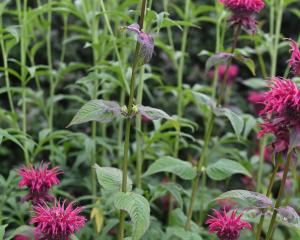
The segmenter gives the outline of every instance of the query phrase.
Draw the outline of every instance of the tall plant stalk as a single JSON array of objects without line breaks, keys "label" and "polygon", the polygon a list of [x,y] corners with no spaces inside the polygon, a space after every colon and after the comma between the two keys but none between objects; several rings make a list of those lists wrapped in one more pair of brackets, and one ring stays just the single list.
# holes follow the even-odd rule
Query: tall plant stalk
[{"label": "tall plant stalk", "polygon": [[[185,228],[187,231],[190,227],[192,216],[193,211],[199,184],[200,175],[203,171],[203,168],[206,164],[206,156],[208,149],[214,125],[215,118],[213,113],[211,113],[209,118],[207,127],[205,133],[204,140],[204,144],[202,150],[200,159],[197,165],[197,169],[199,173],[197,177],[193,180],[192,187],[192,192],[187,213],[187,218]],[[217,99],[217,105],[221,104],[225,93],[227,81],[228,81],[228,76],[229,68],[231,64],[231,60],[229,60],[226,67],[219,95]],[[236,25],[234,29],[233,41],[230,53],[234,53],[236,48],[240,33],[241,27],[240,25]],[[205,187],[206,175],[203,175],[202,186]],[[201,206],[200,213],[203,214],[203,200]],[[203,197],[205,193],[204,189],[202,189],[201,196]],[[201,214],[200,216],[200,220],[203,218]]]},{"label": "tall plant stalk", "polygon": [[281,206],[281,202],[283,197],[286,181],[292,157],[292,153],[293,153],[292,149],[289,149],[287,154],[285,166],[283,174],[281,181],[280,187],[277,198],[274,208],[267,234],[266,240],[268,240],[272,239],[273,229],[276,221],[276,217],[278,212],[278,208]]},{"label": "tall plant stalk", "polygon": [[[269,197],[271,193],[275,180],[276,175],[278,171],[280,164],[282,161],[282,154],[279,154],[277,161],[272,173],[269,184],[267,191],[266,196]],[[264,213],[265,215],[266,210],[263,210],[260,219],[257,229],[256,234],[256,240],[260,240],[260,238],[262,230],[264,220],[265,216]]]},{"label": "tall plant stalk", "polygon": [[[28,42],[27,35],[27,0],[24,0],[23,5],[23,7],[20,0],[18,0],[17,3],[18,14],[18,18],[21,29],[20,40],[21,70],[21,74],[22,96],[22,130],[25,137],[27,134],[27,110],[26,97],[27,93],[26,86],[27,83],[26,78],[26,54],[27,40]],[[28,145],[26,141],[26,139],[24,143],[24,148],[23,150],[24,154],[25,164],[29,166],[30,162],[28,151]]]},{"label": "tall plant stalk", "polygon": [[[127,192],[127,181],[128,172],[129,150],[130,143],[131,125],[131,119],[130,117],[133,112],[133,108],[135,88],[136,74],[137,76],[139,57],[141,46],[139,42],[137,42],[135,52],[134,59],[132,67],[132,71],[130,83],[130,88],[128,106],[127,104],[128,117],[125,122],[125,133],[124,152],[122,180],[122,192]],[[120,240],[124,239],[125,219],[126,212],[122,210],[120,211],[119,224],[119,228],[118,239]],[[142,0],[141,11],[139,23],[140,29],[142,30],[144,26],[144,20],[146,12],[147,0]]]}]

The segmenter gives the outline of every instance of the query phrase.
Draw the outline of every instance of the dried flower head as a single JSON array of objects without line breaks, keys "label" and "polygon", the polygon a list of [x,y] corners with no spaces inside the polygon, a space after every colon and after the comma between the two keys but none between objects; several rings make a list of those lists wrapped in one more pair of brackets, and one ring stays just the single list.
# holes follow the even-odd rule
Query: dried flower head
[{"label": "dried flower head", "polygon": [[141,48],[140,52],[139,57],[141,60],[141,64],[148,63],[151,59],[153,55],[154,51],[154,41],[151,35],[140,30],[140,28],[139,24],[134,23],[126,27],[126,29],[135,33],[136,33],[138,37],[137,38],[138,42],[141,44]]},{"label": "dried flower head", "polygon": [[294,75],[299,76],[300,76],[300,52],[299,48],[297,44],[294,40],[290,39],[289,38],[290,43],[290,47],[291,57],[288,62],[291,68]]},{"label": "dried flower head", "polygon": [[263,0],[220,0],[220,2],[224,4],[232,13],[232,15],[230,19],[229,20],[231,24],[238,24],[244,27],[246,31],[252,34],[256,33],[256,26],[257,24],[255,19],[253,16],[254,13],[258,13],[263,9],[265,5]]},{"label": "dried flower head", "polygon": [[54,205],[54,206],[50,208],[45,204],[41,204],[34,206],[35,216],[31,218],[30,224],[35,224],[36,228],[36,232],[41,235],[40,240],[69,240],[70,235],[73,234],[85,225],[86,219],[85,217],[79,215],[83,208],[78,207],[74,208],[72,203],[66,204],[65,201],[61,204],[58,200]]},{"label": "dried flower head", "polygon": [[212,233],[216,233],[217,235],[219,240],[238,240],[238,239],[240,235],[240,231],[245,228],[252,230],[252,226],[247,222],[241,220],[242,214],[241,214],[237,216],[237,210],[233,210],[231,213],[227,213],[225,209],[222,210],[224,211],[218,211],[214,209],[213,208],[214,214],[214,216],[210,216],[210,217],[206,222],[209,226],[209,232]]},{"label": "dried flower head", "polygon": [[18,185],[20,188],[25,186],[29,188],[29,193],[21,200],[25,201],[32,200],[33,204],[37,204],[46,201],[50,201],[54,199],[48,192],[50,188],[54,185],[58,185],[60,182],[57,176],[62,173],[57,166],[52,169],[48,169],[49,164],[42,164],[37,168],[32,166],[28,167],[22,167],[17,171],[22,178]]},{"label": "dried flower head", "polygon": [[291,80],[274,77],[271,81],[270,90],[264,94],[264,109],[260,113],[264,119],[264,123],[261,125],[262,129],[258,135],[260,137],[267,133],[272,133],[276,138],[274,142],[272,143],[273,149],[276,152],[286,151],[289,146],[290,132],[299,129],[300,123],[300,103],[300,92],[295,83]]}]

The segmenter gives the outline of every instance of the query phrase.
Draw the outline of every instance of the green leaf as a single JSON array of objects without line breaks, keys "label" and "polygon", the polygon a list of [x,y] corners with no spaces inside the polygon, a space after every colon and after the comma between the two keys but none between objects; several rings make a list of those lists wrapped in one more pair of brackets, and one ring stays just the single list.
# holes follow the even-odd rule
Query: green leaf
[{"label": "green leaf", "polygon": [[213,67],[221,64],[225,64],[229,62],[228,61],[234,57],[234,54],[227,53],[223,52],[219,53],[218,53],[212,56],[206,61],[206,65],[205,67],[206,71],[208,71]]},{"label": "green leaf", "polygon": [[119,117],[121,114],[121,109],[118,103],[110,101],[100,100],[92,100],[88,102],[77,112],[77,113],[74,117],[71,122],[67,127],[69,127],[76,124],[79,124],[91,121],[96,121],[100,122],[105,123],[111,122],[115,117]]},{"label": "green leaf", "polygon": [[286,225],[291,227],[295,227],[299,229],[300,229],[300,218],[298,214],[295,209],[289,206],[284,206],[286,207],[282,207],[278,208],[278,213],[277,217],[280,222]]},{"label": "green leaf", "polygon": [[252,59],[238,54],[239,55],[234,55],[234,58],[240,62],[246,65],[249,70],[250,70],[253,75],[256,75],[255,66],[255,64],[253,60]]},{"label": "green leaf", "polygon": [[141,239],[141,238],[144,234],[148,228],[150,224],[150,207],[148,201],[142,196],[138,194],[131,192],[123,193],[125,192],[120,192],[115,195],[114,205],[116,209],[127,211],[130,216],[131,220],[133,224],[132,229],[132,237],[131,235],[132,240],[136,240]]},{"label": "green leaf", "polygon": [[5,229],[8,225],[4,225],[0,226],[0,239],[4,239]]},{"label": "green leaf", "polygon": [[236,135],[239,136],[240,136],[244,126],[243,118],[239,116],[235,113],[229,109],[227,108],[215,108],[215,111],[214,111],[217,116],[224,116],[228,118],[234,130]]},{"label": "green leaf", "polygon": [[176,237],[183,240],[202,240],[201,236],[198,234],[190,231],[186,231],[183,227],[175,226],[173,227],[168,227],[166,231],[166,234],[164,235],[163,240],[171,240],[175,238],[173,237]]},{"label": "green leaf", "polygon": [[192,91],[192,93],[197,103],[208,106],[211,108],[215,108],[216,104],[214,100],[209,96],[199,92]]},{"label": "green leaf", "polygon": [[150,107],[139,105],[138,108],[139,113],[143,116],[151,120],[156,120],[163,119],[172,119],[168,114],[163,111],[162,110]]},{"label": "green leaf", "polygon": [[242,85],[243,83],[244,85],[253,89],[258,90],[266,88],[268,84],[268,82],[260,78],[252,78],[244,81],[242,81]]},{"label": "green leaf", "polygon": [[14,238],[15,236],[19,235],[23,235],[29,238],[29,239],[33,239],[34,237],[34,231],[35,231],[34,227],[26,225],[23,225],[19,227],[12,232],[6,240],[10,240]]},{"label": "green leaf", "polygon": [[262,194],[255,192],[248,191],[244,190],[232,190],[222,194],[217,198],[214,200],[230,199],[236,201],[242,205],[246,207],[266,208],[272,206],[273,206],[273,202],[269,198]]},{"label": "green leaf", "polygon": [[[122,187],[122,171],[116,168],[108,167],[100,167],[100,166],[96,164],[94,165],[96,172],[97,178],[99,183],[105,190],[114,191],[120,191]],[[128,176],[127,178],[127,191],[131,191],[132,189],[132,181]]]},{"label": "green leaf", "polygon": [[251,175],[245,167],[243,167],[240,163],[230,160],[226,159],[222,159],[212,164],[207,167],[206,172],[211,179],[218,181],[223,180],[235,174],[242,174],[251,177]]},{"label": "green leaf", "polygon": [[183,190],[180,185],[171,182],[167,182],[169,183],[159,184],[155,190],[154,195],[151,200],[152,201],[160,197],[165,196],[167,192],[171,193],[174,198],[179,205],[180,208],[184,207],[183,206],[183,201],[181,195],[181,193]]},{"label": "green leaf", "polygon": [[165,156],[160,158],[153,163],[144,174],[143,177],[148,176],[161,172],[170,172],[178,176],[183,179],[187,180],[191,180],[195,178],[197,174],[196,168],[192,166],[192,164],[188,162],[175,158],[169,156]]}]

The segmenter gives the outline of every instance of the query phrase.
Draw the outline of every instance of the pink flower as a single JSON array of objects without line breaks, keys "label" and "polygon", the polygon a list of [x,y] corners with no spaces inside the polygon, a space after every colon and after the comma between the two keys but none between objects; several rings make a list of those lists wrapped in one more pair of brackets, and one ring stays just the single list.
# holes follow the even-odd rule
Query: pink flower
[{"label": "pink flower", "polygon": [[264,94],[265,93],[256,91],[251,91],[248,95],[248,99],[247,97],[248,102],[252,104],[254,109],[254,111],[257,115],[263,108]]},{"label": "pink flower", "polygon": [[290,40],[291,56],[290,60],[288,62],[291,67],[292,70],[294,75],[299,76],[300,74],[300,51],[297,44],[294,40],[290,39],[288,40]]},{"label": "pink flower", "polygon": [[31,239],[26,236],[20,235],[18,235],[14,237],[14,240],[29,240]]},{"label": "pink flower", "polygon": [[220,0],[225,6],[226,7],[231,10],[232,14],[231,18],[229,20],[233,25],[238,24],[242,26],[249,32],[253,35],[256,31],[256,26],[257,24],[255,19],[252,15],[255,13],[259,13],[264,7],[265,5],[263,0]]},{"label": "pink flower", "polygon": [[276,77],[271,80],[270,91],[266,92],[264,96],[264,109],[260,113],[264,118],[264,122],[265,123],[261,124],[262,129],[257,136],[261,137],[265,134],[269,133],[273,134],[276,138],[272,145],[275,152],[285,151],[289,148],[290,131],[293,130],[299,129],[300,123],[300,103],[300,92],[296,85],[293,81]]},{"label": "pink flower", "polygon": [[[234,65],[229,66],[228,70],[227,83],[228,84],[232,84],[233,80],[238,76],[239,70],[238,66],[233,64]],[[224,79],[227,67],[227,65],[219,65],[218,68],[218,72],[219,80],[222,81]],[[214,78],[214,71],[209,71],[208,73],[208,77],[212,79]]]},{"label": "pink flower", "polygon": [[245,228],[252,230],[252,226],[247,222],[241,220],[242,214],[238,216],[236,216],[237,212],[237,210],[233,210],[230,214],[225,211],[227,210],[223,210],[223,212],[213,209],[214,213],[215,216],[210,216],[210,217],[206,222],[209,226],[209,232],[212,233],[216,233],[218,237],[219,240],[238,240],[238,239],[240,235],[240,231]]},{"label": "pink flower", "polygon": [[21,200],[25,201],[32,200],[33,204],[37,204],[45,201],[49,201],[54,200],[52,196],[48,194],[49,189],[54,185],[58,185],[60,182],[57,176],[62,173],[57,166],[52,169],[48,169],[49,164],[42,164],[37,168],[32,167],[34,166],[20,168],[18,171],[19,174],[22,178],[18,185],[20,187],[28,186],[30,192]]},{"label": "pink flower", "polygon": [[65,201],[61,204],[60,202],[55,202],[54,206],[51,208],[46,205],[41,205],[41,204],[34,206],[33,211],[34,209],[35,215],[31,220],[30,223],[35,224],[36,228],[36,232],[42,235],[42,238],[39,240],[69,240],[70,235],[73,234],[85,225],[86,219],[85,217],[78,215],[81,212],[82,208],[78,207],[74,209],[72,203],[67,204],[66,206]]}]

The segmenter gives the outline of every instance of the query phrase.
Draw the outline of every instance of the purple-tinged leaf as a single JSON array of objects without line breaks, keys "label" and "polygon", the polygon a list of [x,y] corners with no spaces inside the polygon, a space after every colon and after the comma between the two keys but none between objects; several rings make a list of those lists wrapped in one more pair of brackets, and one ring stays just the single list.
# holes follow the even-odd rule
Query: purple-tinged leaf
[{"label": "purple-tinged leaf", "polygon": [[208,59],[206,63],[206,68],[205,66],[206,71],[210,70],[213,67],[221,64],[225,64],[229,62],[228,61],[234,57],[234,54],[222,52],[214,55],[209,58]]},{"label": "purple-tinged leaf", "polygon": [[128,29],[126,30],[132,31],[138,34],[140,33],[140,28],[139,24],[135,23],[130,25],[124,28]]},{"label": "purple-tinged leaf", "polygon": [[283,223],[288,224],[294,226],[298,228],[300,228],[300,218],[298,214],[295,209],[289,206],[285,206],[287,207],[280,207],[278,210],[277,208],[278,216]]},{"label": "purple-tinged leaf", "polygon": [[163,111],[159,109],[154,108],[141,105],[139,105],[138,108],[138,112],[144,117],[151,120],[168,119],[172,119],[168,114]]},{"label": "purple-tinged leaf", "polygon": [[292,149],[300,146],[300,127],[296,127],[292,129],[291,128],[290,135],[290,141],[289,139],[290,144],[290,148]]}]

